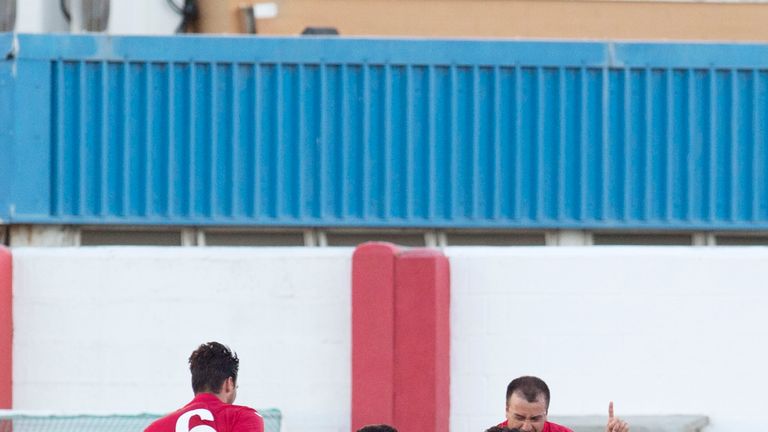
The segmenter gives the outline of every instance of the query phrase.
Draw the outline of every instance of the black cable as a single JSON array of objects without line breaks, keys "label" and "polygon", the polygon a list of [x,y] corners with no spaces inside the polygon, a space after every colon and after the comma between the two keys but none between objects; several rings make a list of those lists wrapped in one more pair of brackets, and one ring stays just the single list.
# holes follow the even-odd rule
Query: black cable
[{"label": "black cable", "polygon": [[186,33],[186,28],[187,30],[188,23],[186,19],[182,19],[182,20],[175,30],[175,33]]},{"label": "black cable", "polygon": [[174,0],[166,0],[167,3],[177,14],[182,15],[183,13],[183,9],[174,2]]},{"label": "black cable", "polygon": [[[198,19],[199,15],[199,11],[196,0],[185,0],[183,8],[180,8],[180,13],[182,16],[182,20],[176,30],[176,33],[185,33],[189,32],[191,25]],[[178,6],[174,2],[174,6]],[[173,0],[166,0],[171,1]]]},{"label": "black cable", "polygon": [[71,15],[69,10],[68,9],[66,4],[67,0],[60,0],[60,8],[67,22],[71,22]]}]

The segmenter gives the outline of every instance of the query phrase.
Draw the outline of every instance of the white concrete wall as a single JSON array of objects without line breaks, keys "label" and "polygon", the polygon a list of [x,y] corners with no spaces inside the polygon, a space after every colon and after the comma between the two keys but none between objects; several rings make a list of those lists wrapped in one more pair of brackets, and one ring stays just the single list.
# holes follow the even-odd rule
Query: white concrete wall
[{"label": "white concrete wall", "polygon": [[14,408],[26,410],[51,410],[99,412],[167,412],[186,403],[192,397],[186,360],[200,342],[218,340],[230,345],[241,357],[240,389],[237,402],[256,407],[279,407],[284,413],[284,430],[348,431],[350,414],[350,319],[351,249],[285,248],[18,248],[14,249]]},{"label": "white concrete wall", "polygon": [[[114,34],[142,34],[165,35],[174,33],[181,19],[170,7],[165,0],[111,0],[110,7],[110,19],[107,33]],[[59,0],[17,0],[17,8],[16,31],[24,33],[69,32],[69,27],[59,7]],[[183,4],[183,0],[173,0],[178,4]]]},{"label": "white concrete wall", "polygon": [[[703,414],[711,417],[709,432],[762,431],[768,419],[761,390],[768,381],[768,313],[768,248],[601,247],[581,248],[448,248],[452,275],[452,431],[479,431],[503,418],[505,387],[509,380],[521,374],[536,374],[547,380],[553,392],[551,415],[603,414],[612,399],[619,414]],[[350,279],[351,249],[283,248],[18,248],[14,249],[15,331],[14,354],[14,400],[17,409],[79,411],[166,412],[191,398],[186,360],[191,350],[201,341],[220,340],[236,348],[242,359],[239,402],[259,407],[278,406],[285,414],[285,430],[348,431],[350,412]]]},{"label": "white concrete wall", "polygon": [[509,380],[523,374],[538,375],[547,381],[553,393],[550,415],[606,414],[609,399],[615,401],[617,414],[703,414],[711,417],[709,432],[764,431],[768,420],[764,392],[768,377],[768,248],[585,247],[581,248],[448,248],[452,275],[452,403],[451,428],[455,431],[479,431],[504,418],[504,393]]}]

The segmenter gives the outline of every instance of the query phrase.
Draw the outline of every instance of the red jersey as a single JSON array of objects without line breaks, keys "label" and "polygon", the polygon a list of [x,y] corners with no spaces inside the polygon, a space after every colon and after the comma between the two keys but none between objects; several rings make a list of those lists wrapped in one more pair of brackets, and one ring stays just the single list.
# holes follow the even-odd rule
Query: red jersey
[{"label": "red jersey", "polygon": [[[574,432],[568,428],[558,424],[549,422],[545,422],[544,426],[541,432]],[[506,420],[498,426],[506,428],[509,422]]]},{"label": "red jersey", "polygon": [[166,416],[155,421],[146,428],[144,432],[264,432],[263,419],[254,409],[244,406],[223,403],[215,395],[208,393],[200,393],[192,401],[182,408]]}]

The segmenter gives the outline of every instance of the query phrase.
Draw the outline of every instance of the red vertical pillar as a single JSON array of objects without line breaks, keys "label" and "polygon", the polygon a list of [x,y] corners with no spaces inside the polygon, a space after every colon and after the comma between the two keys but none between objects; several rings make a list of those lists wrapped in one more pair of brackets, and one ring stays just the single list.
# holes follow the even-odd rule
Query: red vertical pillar
[{"label": "red vertical pillar", "polygon": [[394,423],[394,370],[395,366],[394,351],[395,337],[394,333],[395,261],[399,250],[393,245],[385,243],[365,243],[357,248],[353,254],[352,275],[352,424],[353,431],[364,425],[374,423]]},{"label": "red vertical pillar", "polygon": [[402,431],[447,431],[449,427],[450,383],[450,315],[450,288],[448,259],[439,251],[422,249],[405,252],[398,257],[396,268],[396,314],[395,332],[396,336],[395,353],[397,364],[395,372],[395,425]]},{"label": "red vertical pillar", "polygon": [[12,305],[13,301],[12,290],[12,259],[10,251],[6,248],[0,246],[0,409],[8,409],[12,408],[12,356],[13,328]]},{"label": "red vertical pillar", "polygon": [[353,431],[366,424],[385,423],[393,425],[403,432],[446,431],[449,426],[450,388],[450,295],[449,264],[447,258],[438,251],[421,249],[401,252],[393,245],[378,243],[366,243],[357,248],[353,257],[352,322],[352,424]]}]

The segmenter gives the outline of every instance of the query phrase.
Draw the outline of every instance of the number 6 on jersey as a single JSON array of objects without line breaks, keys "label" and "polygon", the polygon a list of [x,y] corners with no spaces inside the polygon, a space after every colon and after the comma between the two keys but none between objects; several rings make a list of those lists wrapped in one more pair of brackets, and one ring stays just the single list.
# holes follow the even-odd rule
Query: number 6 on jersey
[{"label": "number 6 on jersey", "polygon": [[208,409],[195,409],[182,414],[177,420],[175,428],[175,432],[216,432],[215,428],[205,425],[199,425],[189,430],[189,422],[192,417],[199,416],[201,420],[208,421],[213,421],[214,419],[213,415]]}]

